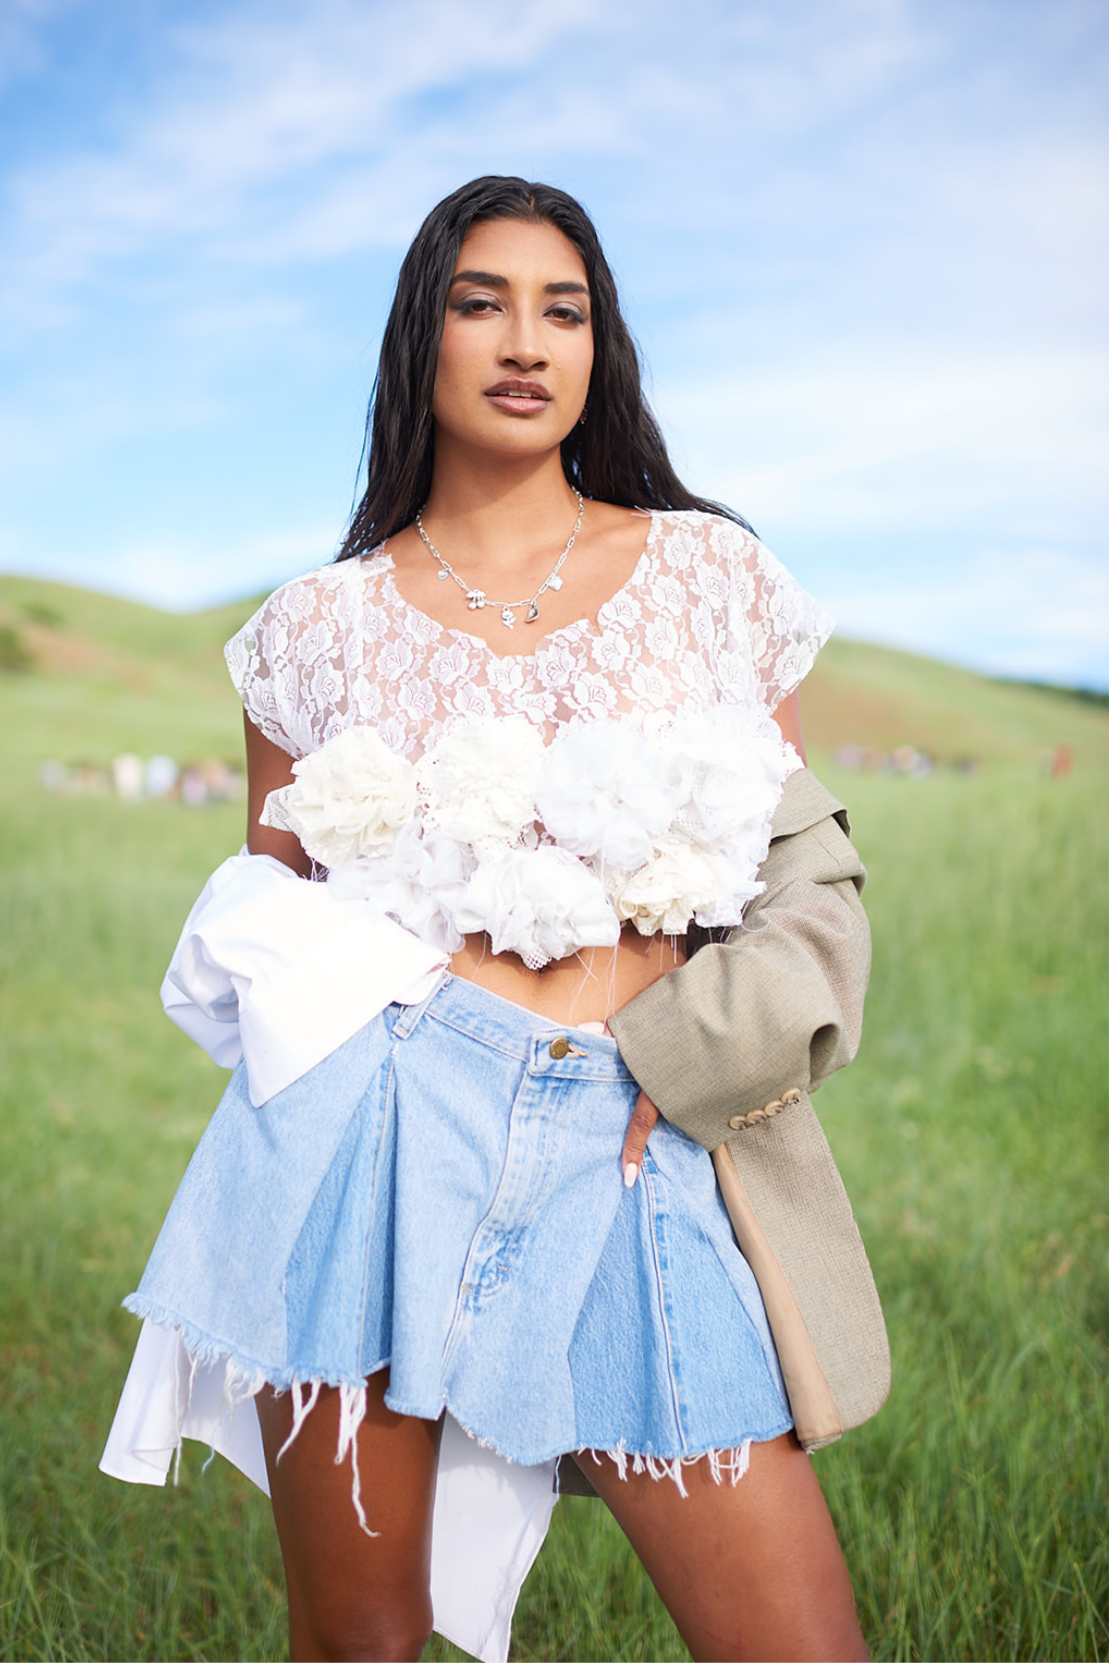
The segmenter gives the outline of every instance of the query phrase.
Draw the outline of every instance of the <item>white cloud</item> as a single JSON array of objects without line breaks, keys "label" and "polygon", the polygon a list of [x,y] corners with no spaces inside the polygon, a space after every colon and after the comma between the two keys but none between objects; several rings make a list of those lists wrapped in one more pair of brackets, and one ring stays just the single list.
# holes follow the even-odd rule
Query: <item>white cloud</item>
[{"label": "white cloud", "polygon": [[[170,38],[172,70],[121,129],[116,147],[74,154],[18,170],[8,183],[21,259],[18,299],[26,298],[27,283],[70,286],[91,275],[102,262],[217,234],[242,247],[261,231],[264,249],[269,228],[288,214],[310,229],[314,212],[325,231],[300,248],[300,253],[333,253],[338,240],[325,229],[336,210],[311,206],[319,191],[313,173],[323,165],[340,168],[340,182],[325,181],[323,196],[345,196],[348,217],[357,199],[362,243],[378,240],[381,219],[367,213],[366,174],[356,169],[344,192],[342,169],[371,160],[374,185],[387,183],[385,221],[390,222],[389,194],[411,203],[413,180],[397,163],[398,112],[413,98],[484,75],[501,77],[498,98],[512,94],[520,75],[561,36],[604,33],[609,27],[587,0],[565,0],[556,13],[533,1],[487,0],[479,26],[455,0],[406,0],[406,5],[364,5],[355,0],[316,0],[280,10],[254,5],[232,7],[220,22],[178,28]],[[439,151],[458,149],[458,134],[442,121],[435,132]],[[416,144],[429,147],[426,131]]]},{"label": "white cloud", "polygon": [[[415,214],[483,157],[541,157],[630,155],[667,175],[682,173],[687,216],[702,194],[706,211],[719,210],[723,145],[808,129],[883,92],[921,51],[921,34],[901,0],[831,0],[821,5],[723,7],[717,0],[691,0],[678,35],[663,0],[565,0],[555,11],[538,0],[487,0],[476,20],[457,0],[415,0],[367,5],[363,0],[302,0],[288,5],[237,4],[197,24],[178,25],[166,37],[167,70],[115,125],[116,141],[20,168],[10,177],[11,241],[21,264],[14,299],[32,317],[45,305],[41,290],[76,286],[110,263],[213,238],[225,252],[261,259],[319,257],[411,235]],[[660,130],[681,134],[680,143],[659,142]],[[455,100],[470,93],[461,119]],[[699,148],[711,166],[692,161]]]},{"label": "white cloud", "polygon": [[783,5],[735,5],[717,10],[723,53],[705,56],[704,93],[710,101],[735,100],[737,89],[713,73],[723,57],[742,72],[741,96],[745,121],[784,132],[819,126],[835,115],[854,112],[898,82],[909,68],[917,69],[937,51],[937,31],[920,8],[899,0],[834,0],[818,5],[786,1]]},{"label": "white cloud", "polygon": [[1104,686],[1109,682],[1109,571],[1101,529],[1109,516],[1106,354],[1068,350],[953,350],[947,345],[928,354],[903,347],[883,364],[861,350],[687,385],[664,385],[658,403],[667,425],[680,433],[687,476],[699,489],[737,505],[788,561],[801,566],[844,633],[955,659],[992,672]]},{"label": "white cloud", "polygon": [[[201,547],[161,537],[127,543],[102,564],[101,575],[94,579],[83,555],[62,556],[51,563],[50,576],[83,586],[101,586],[110,591],[168,610],[193,610],[272,590],[279,582],[317,567],[335,551],[335,526],[306,525]],[[14,561],[13,569],[28,569],[26,562]]]},{"label": "white cloud", "polygon": [[739,368],[725,379],[662,386],[658,403],[669,423],[681,431],[684,451],[701,485],[746,505],[752,516],[811,528],[835,519],[870,529],[956,516],[997,516],[1015,528],[1030,513],[1067,520],[1109,507],[1104,460],[1109,444],[1106,403],[1101,389],[1109,383],[1109,355],[1066,351],[936,351],[927,355],[903,347],[881,365],[862,350],[748,374]]},{"label": "white cloud", "polygon": [[16,82],[40,72],[48,62],[49,50],[43,37],[46,27],[64,12],[73,12],[90,0],[6,0],[0,11],[0,85]]},{"label": "white cloud", "polygon": [[1049,680],[1064,684],[1109,685],[1109,568],[1104,561],[1081,559],[1068,550],[1045,542],[1023,551],[960,547],[958,565],[945,567],[943,582],[920,580],[901,586],[895,580],[863,589],[846,586],[828,596],[843,634],[956,659],[989,672]]}]

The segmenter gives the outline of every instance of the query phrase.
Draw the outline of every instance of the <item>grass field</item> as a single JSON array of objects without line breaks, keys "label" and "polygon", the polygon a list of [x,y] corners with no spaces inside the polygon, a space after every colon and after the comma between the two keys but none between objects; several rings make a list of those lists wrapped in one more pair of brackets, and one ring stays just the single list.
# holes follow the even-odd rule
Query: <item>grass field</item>
[{"label": "grass field", "polygon": [[[913,780],[820,771],[851,804],[857,839],[868,862],[877,965],[862,1056],[816,1100],[862,1224],[890,1322],[896,1385],[880,1418],[815,1458],[841,1532],[868,1637],[877,1658],[1101,1658],[1109,1648],[1109,1559],[1105,1548],[1106,1122],[1106,716],[1057,699],[894,656],[905,717],[896,737],[942,751],[937,727],[955,696],[970,700],[981,772]],[[62,624],[29,620],[29,631],[54,632],[56,661],[0,679],[0,712],[9,754],[0,788],[0,958],[5,1050],[0,1086],[0,1650],[3,1659],[278,1658],[284,1655],[282,1577],[266,1501],[230,1468],[189,1446],[178,1490],[131,1489],[99,1476],[95,1468],[136,1329],[117,1301],[136,1281],[168,1200],[220,1091],[223,1076],[161,1017],[155,992],[181,920],[206,873],[241,840],[240,808],[45,797],[32,783],[42,755],[110,757],[113,749],[233,752],[239,714],[216,675],[226,616],[186,621],[184,647],[170,628],[147,664],[135,658],[135,631],[110,602],[99,622],[106,658],[76,662]],[[514,1655],[522,1659],[665,1659],[687,1655],[599,1502],[565,1500],[519,1607]],[[843,710],[882,707],[874,648],[851,679],[848,647],[827,666]],[[1077,758],[1069,779],[1041,778],[1037,751],[1065,739]],[[809,726],[827,742],[872,736],[854,727]],[[429,1657],[461,1656],[436,1640]]]}]

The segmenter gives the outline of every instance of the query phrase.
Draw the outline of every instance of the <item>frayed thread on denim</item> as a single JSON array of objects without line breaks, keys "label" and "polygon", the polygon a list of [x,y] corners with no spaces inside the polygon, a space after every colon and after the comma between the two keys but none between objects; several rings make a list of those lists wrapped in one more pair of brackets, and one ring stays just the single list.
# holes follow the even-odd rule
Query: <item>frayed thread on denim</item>
[{"label": "frayed thread on denim", "polygon": [[747,1438],[735,1449],[711,1449],[699,1455],[666,1458],[632,1452],[620,1446],[606,1450],[586,1449],[577,1451],[578,1455],[589,1455],[598,1466],[605,1455],[615,1464],[620,1479],[625,1482],[630,1475],[648,1474],[654,1481],[670,1478],[683,1498],[689,1495],[682,1476],[684,1468],[707,1462],[712,1481],[719,1485],[727,1480],[734,1487],[748,1471],[753,1439]]},{"label": "frayed thread on denim", "polygon": [[[340,1466],[349,1452],[352,1469],[352,1501],[361,1529],[368,1537],[375,1538],[380,1534],[369,1527],[362,1501],[360,1472],[358,1462],[357,1434],[367,1412],[367,1397],[365,1384],[360,1387],[342,1383],[338,1386],[339,1398],[339,1430],[335,1464]],[[307,1418],[317,1403],[324,1382],[320,1380],[302,1381],[294,1380],[289,1388],[293,1413],[292,1428],[277,1454],[278,1462],[297,1437]]]},{"label": "frayed thread on denim", "polygon": [[[293,1369],[274,1369],[240,1353],[228,1342],[214,1338],[175,1311],[137,1292],[123,1298],[122,1306],[140,1319],[177,1333],[194,1366],[226,1364],[237,1380],[249,1378],[254,1383],[248,1391],[234,1396],[236,1403],[260,1390],[267,1383],[279,1394],[288,1391],[298,1379],[311,1384],[310,1377],[301,1376]],[[322,1373],[319,1378],[322,1385],[338,1388],[345,1383],[341,1373]]]},{"label": "frayed thread on denim", "polygon": [[[188,1379],[183,1385],[178,1375],[175,1409],[178,1429],[173,1462],[173,1483],[178,1484],[183,1442],[180,1430],[188,1414],[197,1374],[200,1366],[224,1366],[223,1413],[220,1420],[229,1424],[238,1406],[255,1397],[268,1384],[277,1395],[291,1394],[293,1414],[292,1429],[277,1454],[278,1461],[296,1439],[325,1384],[339,1391],[340,1415],[335,1465],[341,1465],[349,1453],[352,1469],[352,1502],[361,1528],[370,1538],[379,1535],[369,1527],[363,1504],[356,1438],[367,1411],[366,1384],[284,1376],[274,1381],[261,1367],[244,1365],[230,1349],[153,1302],[133,1294],[123,1301],[125,1307],[141,1318],[177,1332],[189,1361]],[[213,1447],[204,1468],[215,1457]]]},{"label": "frayed thread on denim", "polygon": [[[188,1414],[198,1371],[203,1364],[213,1364],[222,1360],[224,1365],[223,1400],[220,1424],[230,1425],[239,1405],[254,1398],[266,1381],[260,1370],[243,1368],[227,1351],[204,1356],[201,1350],[191,1348],[181,1327],[171,1322],[164,1322],[159,1326],[175,1328],[189,1361],[188,1377],[182,1389],[180,1372],[175,1377],[175,1410],[177,1430],[172,1473],[174,1486],[178,1486],[183,1445],[180,1429]],[[206,1471],[215,1457],[215,1448],[211,1445],[202,1471]]]}]

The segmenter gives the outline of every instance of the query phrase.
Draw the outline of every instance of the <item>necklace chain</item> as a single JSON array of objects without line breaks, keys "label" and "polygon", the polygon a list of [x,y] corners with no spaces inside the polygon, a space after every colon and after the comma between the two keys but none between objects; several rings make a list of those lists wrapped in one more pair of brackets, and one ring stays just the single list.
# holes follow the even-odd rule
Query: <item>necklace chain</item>
[{"label": "necklace chain", "polygon": [[459,575],[431,541],[422,524],[422,509],[415,515],[415,525],[420,537],[440,567],[438,575],[441,581],[451,578],[465,592],[470,610],[482,609],[487,605],[500,608],[501,622],[507,629],[515,628],[515,610],[524,607],[528,608],[524,621],[529,624],[539,618],[538,599],[549,589],[560,589],[563,581],[559,574],[575,542],[581,527],[584,511],[584,499],[580,492],[575,491],[578,507],[577,516],[569,539],[549,575],[532,596],[518,601],[491,601],[484,591],[470,585]]}]

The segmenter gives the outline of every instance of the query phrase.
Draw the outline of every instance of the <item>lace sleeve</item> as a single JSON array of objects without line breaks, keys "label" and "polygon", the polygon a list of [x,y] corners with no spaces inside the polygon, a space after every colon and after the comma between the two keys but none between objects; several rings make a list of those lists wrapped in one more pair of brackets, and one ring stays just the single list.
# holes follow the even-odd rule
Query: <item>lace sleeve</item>
[{"label": "lace sleeve", "polygon": [[350,660],[357,647],[357,636],[345,611],[341,568],[330,567],[290,581],[277,590],[226,645],[225,656],[231,679],[243,702],[246,714],[263,735],[296,759],[311,753],[323,742],[328,716],[343,717],[351,675],[358,667]]},{"label": "lace sleeve", "polygon": [[[224,648],[229,672],[250,719],[266,737],[297,760],[311,753],[353,719],[370,724],[381,719],[381,689],[363,684],[363,635],[358,608],[360,574],[358,561],[329,565],[282,585]],[[352,691],[360,688],[359,716],[353,716]]]},{"label": "lace sleeve", "polygon": [[738,634],[745,620],[756,687],[761,700],[770,712],[799,686],[834,627],[834,621],[764,545],[747,533],[737,529],[732,569],[731,632]]},{"label": "lace sleeve", "polygon": [[278,664],[283,655],[280,636],[288,636],[287,625],[283,629],[279,607],[279,592],[269,598],[225,646],[225,657],[231,680],[242,701],[246,714],[263,735],[289,754],[298,754],[282,708],[284,701],[279,697],[280,683]]}]

